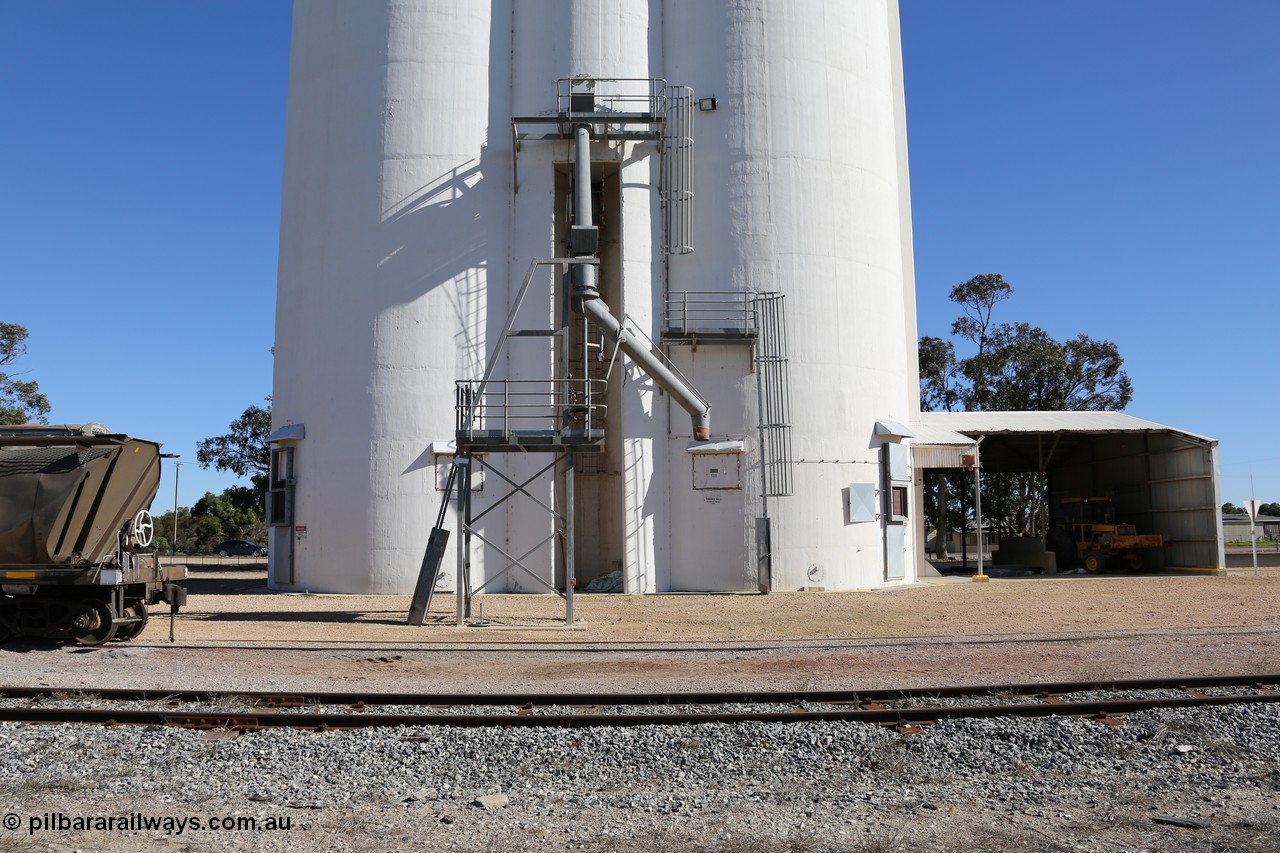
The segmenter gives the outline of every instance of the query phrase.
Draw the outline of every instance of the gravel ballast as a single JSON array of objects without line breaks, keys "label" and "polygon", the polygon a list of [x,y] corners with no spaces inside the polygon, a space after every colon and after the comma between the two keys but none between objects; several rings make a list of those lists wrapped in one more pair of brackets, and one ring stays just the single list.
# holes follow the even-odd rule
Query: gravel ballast
[{"label": "gravel ballast", "polygon": [[[320,733],[281,730],[242,734],[158,728],[1,725],[0,789],[21,826],[4,832],[4,850],[131,849],[378,850],[977,850],[1275,850],[1280,841],[1280,705],[1134,713],[1117,726],[1070,718],[943,721],[911,736],[860,723],[702,725],[570,730],[423,727]],[[59,829],[59,821],[136,814],[158,819],[241,817],[259,821],[256,829]]]}]

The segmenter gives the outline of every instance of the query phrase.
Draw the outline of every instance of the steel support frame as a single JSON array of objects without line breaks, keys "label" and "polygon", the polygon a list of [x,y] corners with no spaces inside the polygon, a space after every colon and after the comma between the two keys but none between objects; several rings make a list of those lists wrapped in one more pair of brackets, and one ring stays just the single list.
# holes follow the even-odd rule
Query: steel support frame
[{"label": "steel support frame", "polygon": [[[460,509],[462,517],[460,525],[461,535],[457,553],[458,567],[456,590],[456,624],[463,625],[472,615],[472,599],[493,581],[505,576],[514,568],[518,568],[543,587],[561,597],[566,603],[565,626],[573,625],[573,596],[575,584],[573,525],[574,500],[573,489],[573,451],[567,451],[557,455],[546,465],[519,484],[476,456],[467,453],[459,467],[461,473]],[[478,522],[486,515],[518,494],[523,494],[547,512],[555,526],[552,533],[517,557],[513,556],[498,544],[485,537],[477,527]],[[479,514],[472,515],[470,482],[474,463],[506,482],[512,489]],[[546,504],[528,491],[527,486],[557,466],[562,460],[566,461],[566,496],[564,513]],[[548,582],[523,563],[528,557],[559,537],[565,540],[563,563],[566,589],[562,594],[554,585],[556,549],[552,548],[552,581]],[[472,536],[501,554],[508,564],[477,587],[472,589],[470,579],[470,546]]]},{"label": "steel support frame", "polygon": [[[459,498],[461,540],[458,544],[455,619],[459,626],[472,616],[471,607],[473,597],[491,582],[517,568],[562,598],[566,603],[565,625],[570,627],[574,623],[573,595],[576,582],[574,560],[574,452],[569,450],[557,454],[551,462],[521,483],[517,483],[470,452],[461,454]],[[555,527],[553,533],[517,557],[480,534],[475,525],[488,513],[516,495],[522,493],[548,512]],[[490,357],[476,399],[481,399],[508,337],[513,335],[517,316],[538,266],[556,266],[566,271],[574,265],[598,267],[598,257],[576,258],[536,258],[532,262],[509,312],[502,337]],[[473,516],[471,506],[472,463],[477,463],[511,486],[512,490],[478,515]],[[557,537],[564,539],[563,558],[565,593],[555,589],[555,548],[552,553],[552,579],[551,584],[538,576],[523,562],[532,554]],[[563,513],[543,502],[527,491],[526,486],[556,466],[563,459],[565,463],[565,507]],[[473,536],[502,555],[508,564],[477,588],[472,590],[470,580],[471,540]],[[561,370],[564,377],[569,374],[568,340],[561,344]],[[570,321],[567,313],[568,301],[566,297],[562,322],[565,328]],[[466,417],[466,427],[470,426],[475,414],[474,407]]]}]

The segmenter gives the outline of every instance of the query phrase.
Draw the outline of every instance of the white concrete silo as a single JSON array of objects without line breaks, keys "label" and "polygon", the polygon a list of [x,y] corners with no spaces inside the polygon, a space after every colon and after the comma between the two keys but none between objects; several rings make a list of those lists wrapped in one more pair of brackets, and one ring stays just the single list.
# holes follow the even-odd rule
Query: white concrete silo
[{"label": "white concrete silo", "polygon": [[[686,292],[781,294],[788,338],[792,495],[770,499],[773,589],[870,587],[884,584],[899,551],[910,580],[912,539],[882,517],[862,524],[848,517],[848,489],[887,489],[886,462],[897,437],[876,422],[908,421],[916,410],[914,297],[896,2],[663,2],[659,0],[552,0],[536,3],[399,0],[351,3],[297,3],[291,64],[273,406],[279,449],[294,454],[275,481],[279,526],[272,528],[271,585],[280,589],[403,593],[413,588],[429,529],[441,504],[436,478],[454,431],[454,380],[478,378],[531,259],[564,255],[574,153],[570,140],[524,142],[513,152],[512,116],[544,116],[557,110],[556,80],[589,77],[605,93],[615,78],[664,81],[715,100],[715,109],[696,113],[692,172],[692,254],[664,253],[663,144],[592,137],[590,160],[600,213],[600,296],[616,317],[660,342],[666,300]],[[757,518],[762,515],[756,351],[748,341],[708,347],[674,339],[665,349],[692,385],[713,404],[711,454],[690,454],[690,419],[644,371],[627,362],[610,375],[606,447],[576,472],[575,562],[582,581],[620,568],[628,592],[755,589],[758,581]],[[536,504],[503,500],[492,476],[472,500],[486,509],[485,537],[515,552],[546,537],[552,522]],[[535,341],[514,341],[498,361],[497,376],[535,379],[553,372],[552,356]],[[473,580],[496,579],[490,591],[535,589],[484,546],[473,551]],[[544,454],[491,454],[487,462],[517,483],[542,467]],[[521,321],[544,326],[559,304],[548,287],[526,302]],[[556,581],[549,547],[528,560],[534,574]],[[551,505],[564,486],[549,478],[527,487]]]}]

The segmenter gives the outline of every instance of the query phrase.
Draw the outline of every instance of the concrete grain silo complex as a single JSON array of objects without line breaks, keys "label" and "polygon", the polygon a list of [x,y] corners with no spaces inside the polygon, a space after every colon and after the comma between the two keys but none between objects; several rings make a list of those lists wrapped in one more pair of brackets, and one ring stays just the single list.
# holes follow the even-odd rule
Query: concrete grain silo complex
[{"label": "concrete grain silo complex", "polygon": [[542,0],[313,2],[295,7],[289,92],[275,354],[270,586],[276,589],[402,594],[414,589],[433,525],[451,530],[435,588],[533,593],[612,582],[625,592],[850,589],[914,580],[917,545],[907,522],[916,501],[902,425],[918,420],[915,309],[897,0]]}]

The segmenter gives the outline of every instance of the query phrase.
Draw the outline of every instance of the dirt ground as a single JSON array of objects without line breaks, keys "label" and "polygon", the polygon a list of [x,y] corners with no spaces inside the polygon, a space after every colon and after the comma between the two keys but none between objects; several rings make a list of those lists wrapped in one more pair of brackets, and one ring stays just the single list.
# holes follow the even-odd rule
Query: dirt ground
[{"label": "dirt ground", "polygon": [[38,642],[22,648],[29,654],[0,655],[0,683],[77,687],[109,686],[172,687],[176,670],[187,687],[211,689],[327,689],[461,692],[833,689],[1238,673],[1280,673],[1280,565],[1231,567],[1225,575],[1088,576],[997,578],[986,584],[952,577],[889,590],[830,593],[804,592],[757,595],[575,595],[573,626],[566,626],[564,601],[549,595],[486,595],[477,597],[471,625],[456,626],[452,595],[436,596],[427,626],[408,626],[409,596],[353,596],[268,593],[261,564],[246,563],[190,566],[190,603],[174,618],[171,644],[167,611],[154,607],[151,623],[135,641],[95,649]]}]

